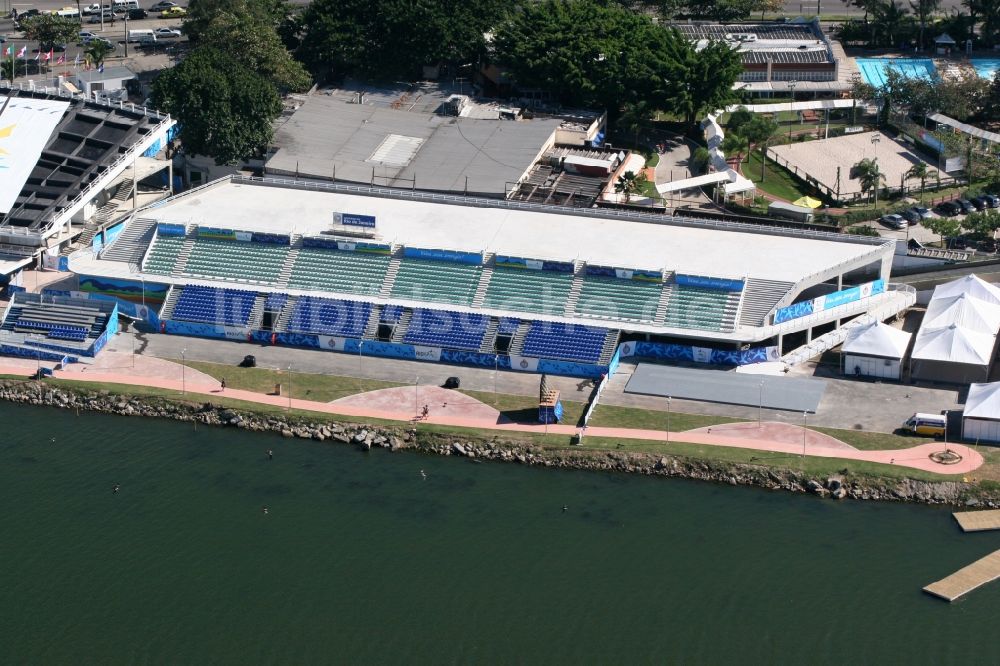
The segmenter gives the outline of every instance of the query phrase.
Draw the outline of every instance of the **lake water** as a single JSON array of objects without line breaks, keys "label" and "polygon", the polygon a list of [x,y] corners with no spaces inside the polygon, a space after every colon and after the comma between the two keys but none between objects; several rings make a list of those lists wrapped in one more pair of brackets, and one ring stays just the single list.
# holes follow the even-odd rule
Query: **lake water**
[{"label": "lake water", "polygon": [[547,470],[404,453],[393,454],[191,425],[0,405],[5,431],[0,443],[0,664],[51,664],[604,663],[997,663],[1000,659],[995,619],[1000,608],[1000,583],[982,589],[951,606],[922,593],[919,588],[1000,547],[1000,534],[961,535],[946,510],[919,506],[847,503],[693,482]]}]

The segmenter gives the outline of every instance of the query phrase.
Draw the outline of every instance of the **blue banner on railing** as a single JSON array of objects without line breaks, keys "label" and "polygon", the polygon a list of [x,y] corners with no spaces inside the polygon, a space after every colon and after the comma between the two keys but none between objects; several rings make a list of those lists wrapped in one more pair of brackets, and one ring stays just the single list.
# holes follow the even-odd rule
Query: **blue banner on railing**
[{"label": "blue banner on railing", "polygon": [[251,237],[252,242],[263,244],[286,245],[290,245],[290,236],[283,234],[277,234],[262,232],[252,232]]},{"label": "blue banner on railing", "polygon": [[475,253],[438,249],[430,249],[406,247],[403,254],[407,258],[441,261],[477,265],[482,264],[482,255],[479,253]]},{"label": "blue banner on railing", "polygon": [[375,216],[356,214],[335,212],[333,215],[333,223],[339,225],[351,226],[367,228],[373,228],[377,225]]},{"label": "blue banner on railing", "polygon": [[871,282],[862,284],[804,301],[779,309],[775,312],[774,319],[775,324],[781,323],[857,301],[885,292],[885,281],[880,279]]},{"label": "blue banner on railing", "polygon": [[245,238],[238,238],[238,234],[234,230],[208,227],[199,227],[197,233],[198,237],[201,238],[216,240],[249,240],[249,233],[247,233]]},{"label": "blue banner on railing", "polygon": [[686,286],[726,291],[741,291],[744,287],[744,282],[741,280],[728,279],[704,276],[677,274],[675,278],[676,283],[682,286]]},{"label": "blue banner on railing", "polygon": [[498,255],[495,260],[496,267],[501,268],[507,268],[543,270],[545,261],[540,260],[502,255]]},{"label": "blue banner on railing", "polygon": [[186,226],[181,224],[159,223],[157,225],[157,235],[162,236],[186,236]]}]

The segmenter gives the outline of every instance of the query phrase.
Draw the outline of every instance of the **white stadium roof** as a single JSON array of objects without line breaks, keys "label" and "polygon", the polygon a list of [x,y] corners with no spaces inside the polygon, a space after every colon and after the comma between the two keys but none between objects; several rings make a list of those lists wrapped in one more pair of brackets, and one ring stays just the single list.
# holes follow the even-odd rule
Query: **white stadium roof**
[{"label": "white stadium roof", "polygon": [[583,214],[578,210],[541,207],[517,209],[498,201],[478,200],[474,205],[460,197],[399,195],[393,198],[335,190],[291,188],[261,183],[220,181],[214,185],[164,201],[142,215],[163,222],[281,233],[315,235],[331,229],[333,212],[375,216],[378,241],[411,246],[472,252],[488,251],[519,257],[565,261],[581,259],[591,264],[733,278],[751,277],[792,282],[845,263],[877,262],[881,245],[826,233],[780,234],[766,228],[754,229],[745,226],[724,232],[701,221],[671,223],[672,217],[656,217],[658,223],[634,221],[620,217]]}]

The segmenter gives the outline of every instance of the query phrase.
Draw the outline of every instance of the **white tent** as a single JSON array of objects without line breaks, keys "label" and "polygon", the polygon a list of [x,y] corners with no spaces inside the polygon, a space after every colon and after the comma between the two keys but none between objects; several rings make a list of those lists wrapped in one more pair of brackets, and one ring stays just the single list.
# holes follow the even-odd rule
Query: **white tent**
[{"label": "white tent", "polygon": [[996,442],[1000,441],[1000,382],[992,383],[973,383],[970,387],[963,414],[963,438],[972,441],[987,441]]},{"label": "white tent", "polygon": [[848,335],[842,348],[844,356],[844,373],[890,379],[900,379],[901,362],[910,343],[911,334],[875,320],[870,324],[853,328]]},{"label": "white tent", "polygon": [[935,39],[935,43],[939,45],[948,45],[952,46],[956,45],[955,40],[947,33],[943,33]]},{"label": "white tent", "polygon": [[963,328],[994,335],[1000,330],[1000,305],[976,298],[969,293],[963,293],[957,296],[941,297],[936,294],[930,302],[923,320],[923,326],[929,328],[943,328],[956,323]]},{"label": "white tent", "polygon": [[966,294],[980,300],[995,304],[1000,305],[1000,288],[979,278],[974,273],[950,282],[939,285],[934,290],[932,299],[945,298]]},{"label": "white tent", "polygon": [[921,327],[916,338],[911,356],[911,376],[915,379],[959,383],[966,383],[987,378],[996,338],[990,334],[968,329],[954,323],[946,327],[932,328]]}]

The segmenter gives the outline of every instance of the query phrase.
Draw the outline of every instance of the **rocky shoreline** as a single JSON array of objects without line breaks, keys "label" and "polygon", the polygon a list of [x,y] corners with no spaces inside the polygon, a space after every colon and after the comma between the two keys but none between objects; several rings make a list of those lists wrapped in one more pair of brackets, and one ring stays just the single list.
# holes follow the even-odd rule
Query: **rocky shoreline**
[{"label": "rocky shoreline", "polygon": [[1000,492],[990,491],[976,484],[952,481],[932,482],[851,474],[847,472],[824,479],[804,476],[794,471],[756,465],[693,459],[677,456],[580,449],[550,449],[501,436],[477,439],[434,432],[421,431],[405,426],[375,426],[312,418],[304,419],[217,406],[210,403],[195,404],[153,396],[138,396],[47,384],[42,381],[0,381],[0,400],[11,402],[120,415],[171,419],[220,427],[232,427],[255,432],[271,432],[287,437],[351,444],[365,450],[384,448],[392,451],[411,450],[427,453],[565,469],[604,471],[692,479],[732,485],[744,485],[831,498],[992,507],[1000,507]]}]

